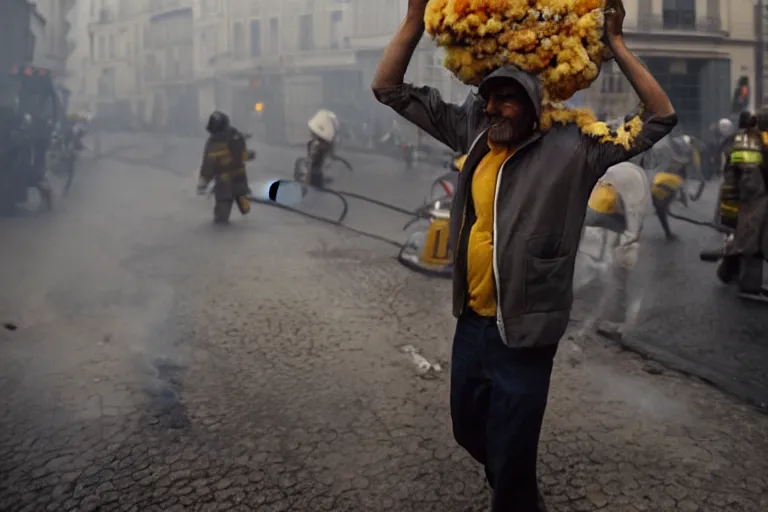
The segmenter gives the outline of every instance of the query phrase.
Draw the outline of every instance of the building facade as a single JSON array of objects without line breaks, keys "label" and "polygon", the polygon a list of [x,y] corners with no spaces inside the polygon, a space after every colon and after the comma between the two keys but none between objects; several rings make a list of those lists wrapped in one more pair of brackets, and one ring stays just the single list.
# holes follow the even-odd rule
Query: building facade
[{"label": "building facade", "polygon": [[226,71],[232,111],[237,123],[253,131],[259,131],[260,126],[268,125],[270,130],[262,130],[266,140],[276,142],[304,143],[308,136],[307,121],[319,108],[332,108],[343,117],[345,108],[356,103],[362,95],[363,85],[354,53],[350,47],[351,22],[349,2],[342,0],[285,0],[278,2],[263,0],[231,0],[228,18],[230,51]]},{"label": "building facade", "polygon": [[[668,92],[679,114],[682,128],[694,134],[703,134],[711,123],[730,113],[734,88],[741,77],[747,77],[751,85],[757,81],[756,73],[758,34],[753,0],[623,0],[626,11],[625,34],[628,45],[642,59]],[[356,52],[358,64],[364,75],[364,82],[369,84],[384,48],[405,16],[408,0],[367,0],[354,3],[352,46]],[[593,86],[579,95],[575,102],[590,106],[599,116],[610,118],[628,112],[638,101],[631,88],[613,63],[608,63]],[[425,38],[420,45],[406,79],[437,87],[445,97],[458,102],[466,95],[467,89],[441,69],[441,53]]]},{"label": "building facade", "polygon": [[[307,138],[306,122],[318,108],[330,108],[355,127],[387,126],[395,116],[374,101],[369,86],[383,51],[406,14],[407,0],[136,0],[132,12],[92,20],[89,44],[91,48],[88,95],[99,97],[111,94],[119,101],[127,99],[146,124],[179,129],[199,126],[214,108],[230,112],[236,124],[252,132],[268,124],[264,136],[274,142],[303,143]],[[759,32],[753,0],[623,0],[626,8],[625,34],[628,44],[642,59],[667,90],[680,115],[682,127],[693,134],[703,134],[713,121],[732,112],[732,93],[740,80],[756,83]],[[614,117],[636,106],[637,98],[614,64],[608,62],[596,83],[574,100],[590,106],[600,117]],[[419,45],[406,80],[437,87],[448,100],[462,102],[469,90],[442,67],[443,53],[426,36]],[[126,6],[129,2],[110,4],[110,0],[92,0],[94,13]],[[118,49],[119,34],[130,34],[132,56]],[[115,38],[115,50],[110,50],[110,38]]]},{"label": "building facade", "polygon": [[133,127],[140,124],[140,113],[146,100],[144,96],[144,80],[141,60],[143,45],[143,28],[139,14],[142,10],[142,2],[130,3],[115,0],[101,0],[92,3],[88,12],[87,51],[86,55],[76,52],[81,61],[82,67],[74,78],[77,83],[77,91],[88,98],[89,107],[101,117],[123,128]]},{"label": "building facade", "polygon": [[10,70],[14,65],[34,64],[36,55],[42,53],[42,46],[39,42],[45,36],[46,20],[36,9],[34,5],[25,0],[7,0],[0,3],[0,70]]},{"label": "building facade", "polygon": [[40,67],[51,69],[59,83],[63,83],[66,78],[66,66],[70,48],[68,41],[68,36],[71,26],[67,16],[75,5],[75,0],[37,0],[33,3],[38,13],[46,21],[40,38],[36,38],[34,64]]},{"label": "building facade", "polygon": [[167,127],[175,131],[189,131],[198,126],[199,118],[197,106],[198,100],[195,85],[195,55],[194,48],[195,2],[191,0],[148,0],[148,17],[144,33],[144,80],[149,96],[145,120],[156,127]]},{"label": "building facade", "polygon": [[[626,9],[625,34],[628,45],[644,62],[667,92],[678,113],[682,130],[697,136],[706,136],[710,126],[722,117],[733,114],[733,95],[739,81],[746,79],[751,86],[757,82],[758,32],[754,17],[755,9],[753,0],[624,0]],[[613,63],[607,63],[600,77],[584,96],[584,100],[600,117],[609,118],[620,116],[639,102],[630,86]],[[747,102],[751,108],[755,107],[754,93]]]}]

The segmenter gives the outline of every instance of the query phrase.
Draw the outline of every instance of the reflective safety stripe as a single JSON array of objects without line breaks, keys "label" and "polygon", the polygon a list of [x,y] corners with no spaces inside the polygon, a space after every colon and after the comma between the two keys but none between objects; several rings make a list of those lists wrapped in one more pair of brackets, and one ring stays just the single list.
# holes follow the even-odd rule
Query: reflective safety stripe
[{"label": "reflective safety stripe", "polygon": [[220,178],[225,181],[230,181],[233,177],[245,174],[245,169],[240,169],[236,171],[227,171],[223,172],[220,174]]},{"label": "reflective safety stripe", "polygon": [[763,162],[763,157],[761,152],[755,151],[733,151],[730,156],[730,162],[733,163],[760,164]]},{"label": "reflective safety stripe", "polygon": [[738,203],[728,202],[720,202],[719,208],[721,216],[731,218],[737,218],[740,209]]}]

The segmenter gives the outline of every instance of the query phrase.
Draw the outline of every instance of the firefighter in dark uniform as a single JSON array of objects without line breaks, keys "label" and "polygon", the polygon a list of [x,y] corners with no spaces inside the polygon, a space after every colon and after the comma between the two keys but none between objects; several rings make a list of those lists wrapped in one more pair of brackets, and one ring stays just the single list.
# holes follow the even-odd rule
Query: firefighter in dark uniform
[{"label": "firefighter in dark uniform", "polygon": [[670,206],[679,197],[687,206],[687,198],[684,186],[690,165],[694,165],[695,154],[690,138],[675,129],[641,157],[641,166],[647,170],[652,176],[651,194],[652,203],[657,217],[668,240],[675,240],[676,237],[671,230],[668,219]]},{"label": "firefighter in dark uniform", "polygon": [[206,143],[205,150],[198,185],[198,193],[204,195],[210,182],[214,181],[214,194],[215,198],[214,217],[214,223],[225,224],[229,222],[232,207],[235,202],[242,215],[250,213],[250,202],[248,198],[250,191],[245,166],[248,153],[246,145],[246,137],[231,125],[228,115],[218,111],[211,113],[206,129],[210,135]]},{"label": "firefighter in dark uniform", "polygon": [[752,116],[747,120],[745,115],[740,118],[740,128],[733,138],[728,151],[728,159],[724,172],[724,180],[720,190],[720,225],[733,233],[727,240],[723,258],[718,269],[718,277],[725,283],[731,282],[737,276],[741,296],[763,300],[768,297],[763,289],[763,260],[768,251],[766,236],[766,217],[768,213],[768,197],[764,178],[765,162],[763,154],[766,149],[761,131],[768,130],[768,113],[764,109],[758,117]]}]

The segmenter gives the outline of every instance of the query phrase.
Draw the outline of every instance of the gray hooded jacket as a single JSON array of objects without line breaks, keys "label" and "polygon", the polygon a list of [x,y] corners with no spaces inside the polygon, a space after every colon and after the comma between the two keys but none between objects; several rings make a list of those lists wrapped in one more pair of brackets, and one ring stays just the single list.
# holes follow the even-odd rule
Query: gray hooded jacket
[{"label": "gray hooded jacket", "polygon": [[[568,323],[573,300],[573,277],[575,260],[590,192],[598,180],[609,167],[648,149],[676,125],[676,115],[663,118],[646,117],[642,131],[629,149],[599,141],[581,133],[576,125],[556,125],[546,132],[537,129],[502,166],[497,182],[494,213],[494,271],[497,300],[497,322],[502,339],[511,347],[525,347],[557,344],[564,333]],[[485,112],[485,101],[474,93],[461,105],[446,103],[435,89],[403,84],[374,90],[376,98],[456,152],[468,154],[460,176],[451,211],[451,234],[454,259],[453,295],[453,313],[457,318],[467,310],[467,247],[469,230],[476,219],[471,196],[471,182],[474,171],[489,149],[486,135],[490,124]],[[538,79],[509,65],[496,71],[484,80],[515,80],[525,88],[540,118],[542,93]]]}]

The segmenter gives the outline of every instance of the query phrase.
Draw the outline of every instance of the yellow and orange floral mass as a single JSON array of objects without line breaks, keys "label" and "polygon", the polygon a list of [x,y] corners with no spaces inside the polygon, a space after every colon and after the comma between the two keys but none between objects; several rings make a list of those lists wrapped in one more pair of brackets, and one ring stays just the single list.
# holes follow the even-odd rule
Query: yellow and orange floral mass
[{"label": "yellow and orange floral mass", "polygon": [[640,131],[638,118],[612,132],[605,123],[598,122],[589,110],[564,108],[560,103],[572,97],[577,91],[587,88],[598,76],[605,49],[603,38],[605,0],[429,0],[425,16],[426,31],[446,53],[445,66],[467,85],[477,85],[487,74],[506,64],[512,64],[527,72],[538,75],[544,91],[542,125],[546,129],[554,123],[576,123],[582,131],[605,141],[609,141],[628,147],[633,136]]}]

